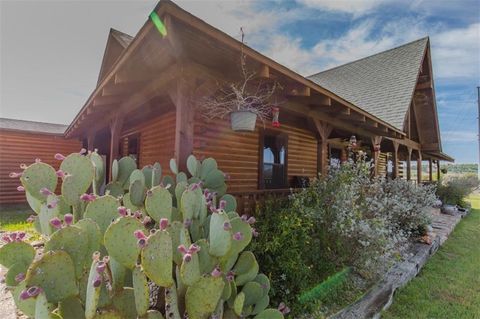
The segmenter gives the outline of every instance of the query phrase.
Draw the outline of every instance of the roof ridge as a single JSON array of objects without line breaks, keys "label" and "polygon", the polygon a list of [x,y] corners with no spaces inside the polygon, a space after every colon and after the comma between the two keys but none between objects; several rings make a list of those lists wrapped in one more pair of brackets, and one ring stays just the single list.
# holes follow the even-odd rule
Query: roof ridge
[{"label": "roof ridge", "polygon": [[423,40],[429,40],[429,36],[425,36],[416,40],[388,49],[362,58],[339,65],[313,74],[306,76],[307,79],[311,79],[310,78],[320,74],[323,73],[340,68],[345,66],[365,60],[391,51],[399,49],[406,46],[411,45],[417,42],[419,42]]},{"label": "roof ridge", "polygon": [[40,124],[54,125],[63,126],[68,126],[68,124],[64,124],[48,122],[37,121],[29,120],[20,119],[10,118],[0,117],[0,121],[2,120],[15,121],[20,122],[24,122]]}]

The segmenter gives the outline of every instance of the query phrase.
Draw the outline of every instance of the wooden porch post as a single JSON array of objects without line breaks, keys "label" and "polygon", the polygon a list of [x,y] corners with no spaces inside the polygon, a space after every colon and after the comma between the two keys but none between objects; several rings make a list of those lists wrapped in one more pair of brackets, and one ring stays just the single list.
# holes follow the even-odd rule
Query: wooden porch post
[{"label": "wooden porch post", "polygon": [[317,157],[317,172],[321,174],[322,176],[326,176],[328,172],[328,138],[332,131],[333,127],[327,123],[324,122],[317,119],[313,119],[318,132],[320,138],[318,142]]},{"label": "wooden porch post", "polygon": [[418,150],[417,165],[417,180],[418,184],[421,184],[422,180],[422,157],[421,152],[422,151]]},{"label": "wooden porch post", "polygon": [[412,149],[411,147],[407,147],[408,154],[407,159],[407,181],[410,181],[411,179],[411,161]]},{"label": "wooden porch post", "polygon": [[169,94],[176,109],[175,145],[175,149],[174,156],[180,171],[186,171],[186,161],[188,156],[192,154],[193,150],[194,122],[194,118],[195,112],[192,94],[194,90],[192,86],[188,81],[186,77],[179,77],[176,82],[176,85],[169,90]]},{"label": "wooden porch post", "polygon": [[87,136],[87,148],[89,151],[93,151],[94,149],[95,136],[95,132],[91,133]]},{"label": "wooden porch post", "polygon": [[375,136],[371,138],[373,151],[373,155],[374,167],[373,174],[374,176],[378,176],[379,171],[378,170],[378,164],[380,152],[380,147],[382,139],[382,136]]},{"label": "wooden porch post", "polygon": [[392,141],[394,149],[392,161],[393,165],[393,177],[394,179],[398,178],[399,174],[399,166],[398,155],[399,143],[395,141]]},{"label": "wooden porch post", "polygon": [[433,165],[431,157],[429,160],[429,181],[432,182],[433,180]]},{"label": "wooden porch post", "polygon": [[110,143],[109,176],[109,177],[113,176],[111,175],[112,165],[113,161],[118,158],[119,154],[119,149],[120,135],[122,130],[124,119],[123,115],[119,114],[114,117],[110,122],[110,137],[111,135]]},{"label": "wooden porch post", "polygon": [[437,182],[440,181],[441,177],[440,164],[440,160],[438,159],[436,160],[437,176]]}]

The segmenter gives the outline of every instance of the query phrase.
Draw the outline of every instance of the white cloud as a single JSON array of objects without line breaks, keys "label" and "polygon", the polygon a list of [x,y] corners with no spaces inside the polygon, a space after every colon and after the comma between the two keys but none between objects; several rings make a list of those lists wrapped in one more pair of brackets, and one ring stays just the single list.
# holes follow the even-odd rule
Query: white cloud
[{"label": "white cloud", "polygon": [[319,9],[338,12],[343,12],[351,14],[355,16],[360,16],[370,12],[380,6],[390,1],[387,0],[325,0],[298,0],[298,2],[309,7]]},{"label": "white cloud", "polygon": [[434,60],[434,73],[436,77],[442,78],[447,77],[451,78],[464,77],[478,77],[480,70],[480,23],[474,23],[465,28],[461,28],[449,30],[432,35],[431,39],[433,62]]},{"label": "white cloud", "polygon": [[476,132],[472,131],[443,131],[442,134],[442,142],[474,142],[478,141],[478,136]]}]

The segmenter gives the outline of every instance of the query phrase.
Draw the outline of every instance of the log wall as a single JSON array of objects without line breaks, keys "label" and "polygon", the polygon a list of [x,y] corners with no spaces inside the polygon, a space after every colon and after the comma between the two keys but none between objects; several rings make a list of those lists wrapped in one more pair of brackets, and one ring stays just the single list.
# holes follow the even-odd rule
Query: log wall
[{"label": "log wall", "polygon": [[[235,132],[231,130],[229,119],[209,121],[203,119],[197,114],[194,127],[194,154],[199,159],[211,157],[217,160],[220,169],[229,176],[228,185],[229,192],[249,192],[258,189],[259,135],[264,126],[259,120],[255,132]],[[282,124],[279,129],[273,128],[270,123],[265,123],[265,129],[281,131],[288,135],[288,179],[291,184],[294,176],[306,176],[313,178],[317,176],[317,141],[315,136],[311,131],[291,125]]]},{"label": "log wall", "polygon": [[169,166],[170,159],[174,157],[175,137],[175,111],[170,111],[134,127],[124,129],[121,136],[138,133],[140,134],[140,145],[139,168],[157,162],[161,163],[162,169],[162,174],[172,175]]},{"label": "log wall", "polygon": [[21,172],[19,166],[22,162],[28,165],[34,162],[36,158],[40,158],[44,162],[51,165],[56,169],[59,169],[60,161],[54,159],[54,154],[59,153],[66,155],[73,152],[78,152],[82,146],[81,142],[77,140],[67,140],[62,136],[43,133],[34,133],[18,131],[0,130],[0,205],[26,203],[25,194],[16,190],[20,183],[17,178],[9,178],[9,172]]}]

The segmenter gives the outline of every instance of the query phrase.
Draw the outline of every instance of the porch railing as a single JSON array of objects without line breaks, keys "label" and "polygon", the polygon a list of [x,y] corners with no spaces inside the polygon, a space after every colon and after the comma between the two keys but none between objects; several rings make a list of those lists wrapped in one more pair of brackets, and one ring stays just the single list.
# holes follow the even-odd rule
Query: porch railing
[{"label": "porch railing", "polygon": [[237,203],[237,213],[241,215],[243,214],[252,215],[255,213],[256,207],[259,204],[263,203],[266,199],[285,198],[292,193],[297,190],[289,188],[290,189],[275,189],[255,190],[246,192],[244,191],[238,191],[230,192],[228,193],[236,197]]}]

